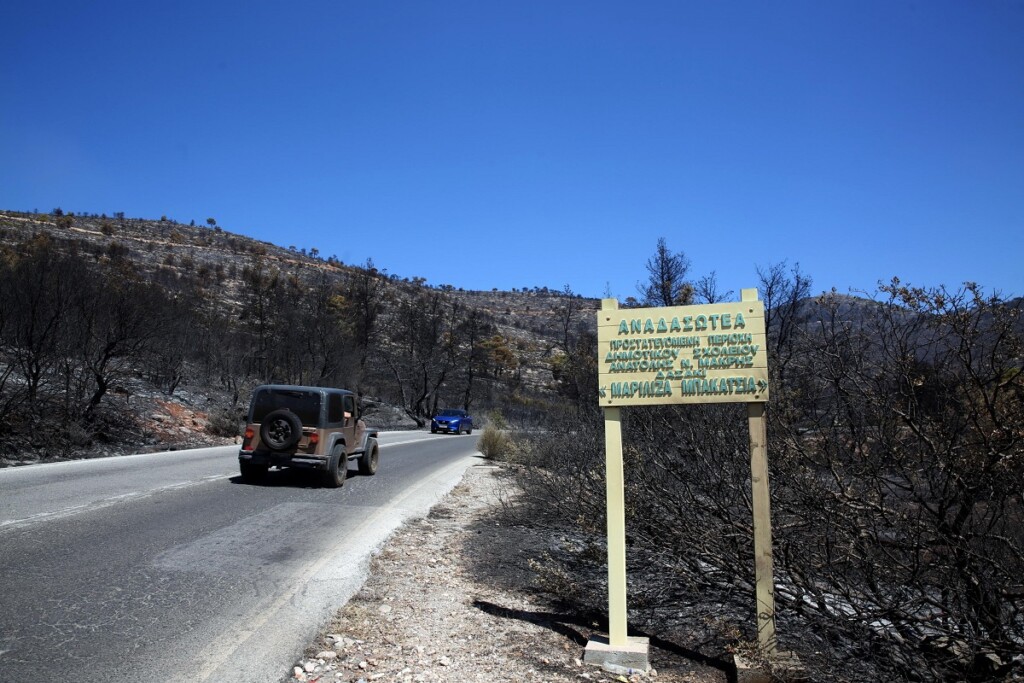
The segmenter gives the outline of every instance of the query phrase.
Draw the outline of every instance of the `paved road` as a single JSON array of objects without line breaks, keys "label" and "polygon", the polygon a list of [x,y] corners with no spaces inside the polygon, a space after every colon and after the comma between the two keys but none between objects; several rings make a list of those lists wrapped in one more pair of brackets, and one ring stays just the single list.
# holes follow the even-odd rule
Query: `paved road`
[{"label": "paved road", "polygon": [[476,437],[431,435],[417,432],[382,433],[380,469],[375,477],[357,476],[354,464],[342,489],[322,489],[314,480],[288,472],[273,472],[263,485],[244,484],[237,478],[236,446],[34,466],[0,470],[0,683],[36,680],[86,683],[130,680],[246,682],[279,681],[321,625],[361,584],[370,552],[408,518],[423,513],[456,483],[475,453]]}]

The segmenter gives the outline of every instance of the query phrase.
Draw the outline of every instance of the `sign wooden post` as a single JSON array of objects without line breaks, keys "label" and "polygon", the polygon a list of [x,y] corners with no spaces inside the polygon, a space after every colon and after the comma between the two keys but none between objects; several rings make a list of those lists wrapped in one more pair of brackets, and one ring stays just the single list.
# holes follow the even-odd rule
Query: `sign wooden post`
[{"label": "sign wooden post", "polygon": [[773,655],[776,649],[776,634],[773,575],[772,538],[770,515],[770,497],[768,480],[766,429],[763,403],[748,403],[748,422],[750,433],[751,471],[755,568],[758,646],[764,654]]},{"label": "sign wooden post", "polygon": [[776,639],[766,433],[763,408],[769,394],[764,307],[755,289],[743,289],[740,303],[620,310],[615,299],[604,299],[598,316],[599,396],[605,420],[609,603],[609,639],[594,638],[588,645],[584,660],[593,663],[607,663],[647,670],[647,640],[627,637],[626,565],[624,479],[621,406],[729,402],[748,403],[753,499],[757,629],[759,648],[767,655],[775,655]]},{"label": "sign wooden post", "polygon": [[621,408],[604,408],[606,443],[606,480],[609,607],[609,644],[614,647],[627,645],[627,608],[625,526],[624,472],[621,430]]},{"label": "sign wooden post", "polygon": [[[613,664],[623,669],[645,671],[649,670],[648,649],[648,639],[627,636],[627,594],[624,475],[621,421],[621,408],[606,406],[602,409],[604,413],[606,456],[606,500],[609,609],[609,634],[607,639],[596,636],[589,641],[584,656],[584,662],[601,665]],[[615,299],[604,299],[601,311],[615,311],[618,307]]]}]

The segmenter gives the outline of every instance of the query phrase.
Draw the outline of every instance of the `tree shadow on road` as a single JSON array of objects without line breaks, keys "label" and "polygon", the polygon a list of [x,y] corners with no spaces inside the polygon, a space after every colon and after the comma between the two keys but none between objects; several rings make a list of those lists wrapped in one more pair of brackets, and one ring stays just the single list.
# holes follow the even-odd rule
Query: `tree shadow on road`
[{"label": "tree shadow on road", "polygon": [[[320,472],[289,468],[283,469],[271,469],[260,479],[245,479],[240,474],[229,478],[230,483],[240,485],[267,488],[326,488],[320,478]],[[345,480],[361,476],[356,468],[350,467]]]}]

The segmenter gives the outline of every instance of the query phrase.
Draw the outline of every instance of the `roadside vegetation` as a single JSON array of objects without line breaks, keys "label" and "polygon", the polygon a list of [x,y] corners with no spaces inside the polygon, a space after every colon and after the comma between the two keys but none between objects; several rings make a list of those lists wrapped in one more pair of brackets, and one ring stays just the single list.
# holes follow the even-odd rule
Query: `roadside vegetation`
[{"label": "roadside vegetation", "polygon": [[477,444],[477,448],[484,457],[489,459],[509,461],[512,457],[512,439],[508,432],[508,424],[501,412],[493,409],[488,415],[487,422]]},{"label": "roadside vegetation", "polygon": [[[870,300],[829,292],[810,298],[810,280],[796,268],[777,265],[760,271],[760,291],[767,304],[772,394],[767,408],[774,534],[777,613],[781,649],[798,652],[813,681],[1019,681],[1024,673],[1024,393],[1021,300],[1005,301],[970,283],[956,290],[911,287],[894,280]],[[742,404],[623,409],[631,625],[707,654],[750,647],[754,636],[754,586],[748,433]],[[558,538],[549,553],[533,563],[540,585],[576,609],[599,617],[606,612],[603,418],[589,385],[598,348],[592,337],[583,335],[562,366],[564,393],[575,400],[574,408],[550,416],[545,432],[518,436],[514,474],[523,495],[509,513],[518,524],[530,524]]]}]

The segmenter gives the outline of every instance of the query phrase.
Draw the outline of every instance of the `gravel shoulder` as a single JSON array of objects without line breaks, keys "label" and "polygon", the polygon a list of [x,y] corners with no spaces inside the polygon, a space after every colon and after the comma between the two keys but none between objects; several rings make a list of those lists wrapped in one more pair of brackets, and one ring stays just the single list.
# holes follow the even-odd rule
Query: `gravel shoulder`
[{"label": "gravel shoulder", "polygon": [[702,664],[687,658],[685,650],[667,643],[650,648],[653,671],[647,676],[624,676],[582,663],[583,647],[599,625],[569,614],[560,614],[533,585],[529,562],[543,551],[547,541],[531,529],[505,526],[495,512],[507,491],[500,468],[483,461],[467,470],[460,484],[424,518],[414,521],[395,533],[373,559],[367,581],[305,652],[305,656],[283,675],[285,681],[367,683],[374,681],[412,683],[446,681],[650,681],[672,683],[723,683],[728,680],[723,663]]}]

